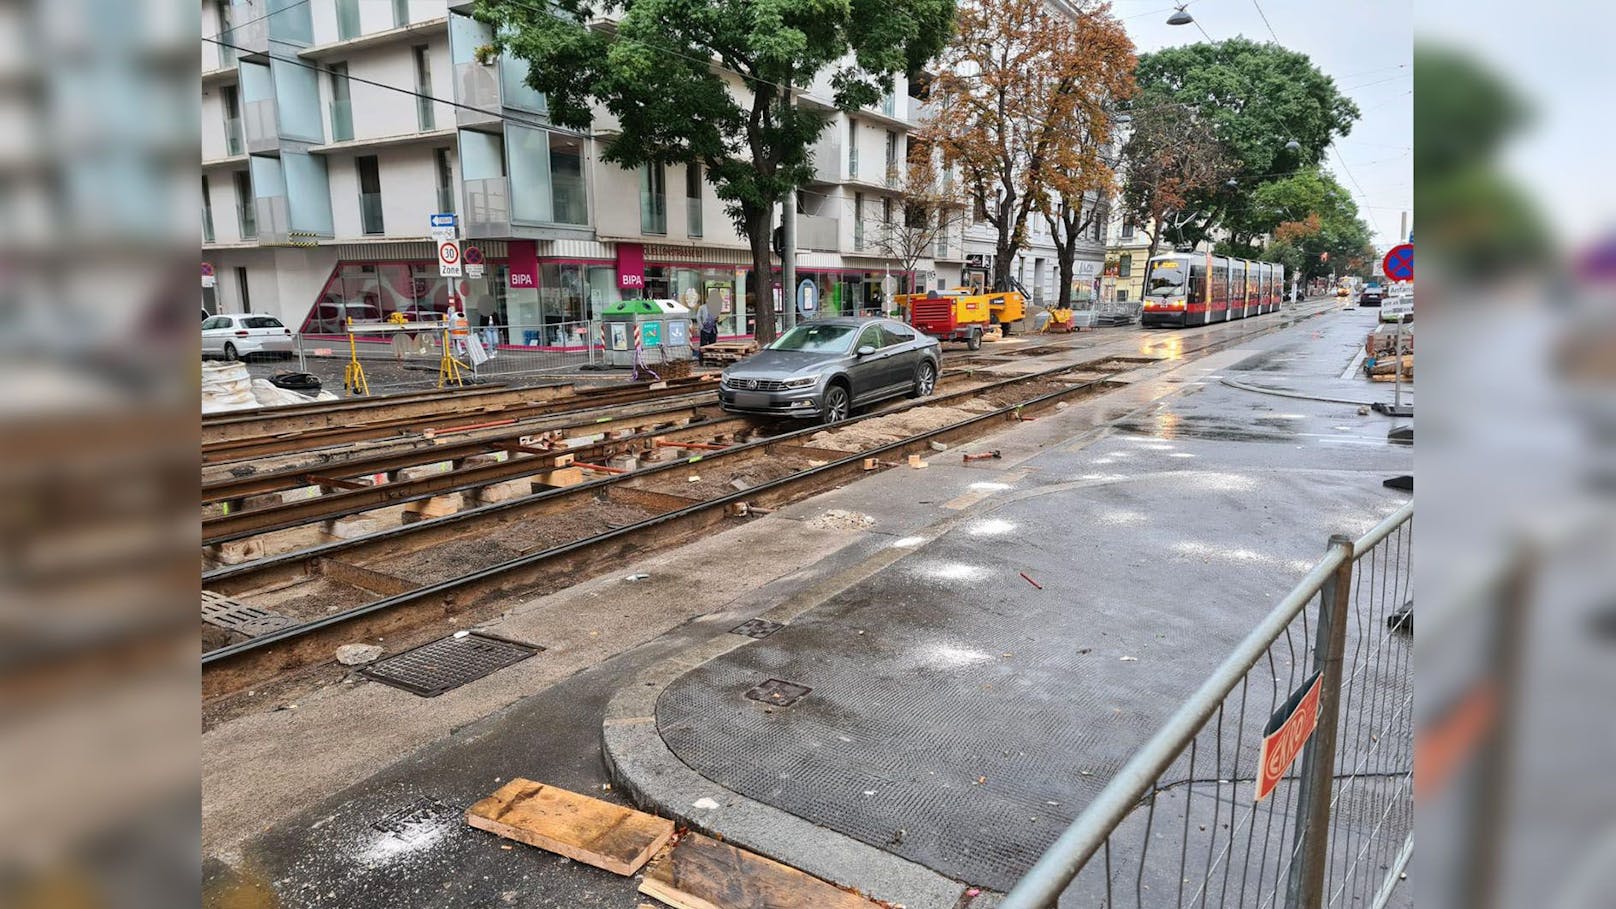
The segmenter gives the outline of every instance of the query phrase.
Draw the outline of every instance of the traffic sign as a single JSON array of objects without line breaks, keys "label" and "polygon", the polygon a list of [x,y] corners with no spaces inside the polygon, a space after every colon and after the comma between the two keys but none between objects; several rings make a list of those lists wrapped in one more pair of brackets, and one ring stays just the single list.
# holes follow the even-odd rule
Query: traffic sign
[{"label": "traffic sign", "polygon": [[440,277],[462,277],[462,258],[458,242],[452,239],[440,241],[438,248],[438,256]]},{"label": "traffic sign", "polygon": [[1395,321],[1404,320],[1413,314],[1413,298],[1401,293],[1400,295],[1388,298],[1383,301],[1380,314],[1382,321]]},{"label": "traffic sign", "polygon": [[1401,244],[1394,247],[1386,254],[1382,264],[1383,272],[1390,281],[1414,281],[1414,246],[1410,244]]},{"label": "traffic sign", "polygon": [[1254,801],[1260,802],[1272,792],[1316,729],[1322,684],[1321,674],[1316,672],[1298,687],[1272,716],[1265,727],[1258,760],[1255,797]]},{"label": "traffic sign", "polygon": [[216,275],[215,268],[212,263],[204,262],[201,265],[201,286],[205,288],[211,288],[216,286]]},{"label": "traffic sign", "polygon": [[458,222],[456,213],[434,213],[429,216],[429,225],[433,228],[453,228],[457,227]]},{"label": "traffic sign", "polygon": [[484,255],[480,248],[475,246],[467,246],[462,253],[462,257],[466,270],[466,276],[472,278],[479,278],[483,276],[485,262]]}]

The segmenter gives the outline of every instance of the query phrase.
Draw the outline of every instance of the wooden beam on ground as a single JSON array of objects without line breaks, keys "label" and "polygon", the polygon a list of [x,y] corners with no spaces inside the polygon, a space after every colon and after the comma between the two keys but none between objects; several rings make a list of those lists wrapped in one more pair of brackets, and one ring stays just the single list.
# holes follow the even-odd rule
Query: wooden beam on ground
[{"label": "wooden beam on ground", "polygon": [[879,904],[785,865],[696,833],[687,833],[648,868],[638,891],[678,909],[877,909]]},{"label": "wooden beam on ground", "polygon": [[518,777],[466,810],[466,821],[471,826],[625,876],[634,875],[674,834],[672,821]]}]

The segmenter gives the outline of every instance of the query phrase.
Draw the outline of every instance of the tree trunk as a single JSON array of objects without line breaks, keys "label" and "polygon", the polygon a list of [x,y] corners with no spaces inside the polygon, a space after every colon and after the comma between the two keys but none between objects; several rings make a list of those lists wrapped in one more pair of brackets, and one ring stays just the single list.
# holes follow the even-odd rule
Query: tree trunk
[{"label": "tree trunk", "polygon": [[1066,244],[1057,243],[1059,282],[1056,304],[1057,308],[1069,307],[1072,302],[1072,287],[1075,277],[1075,255],[1076,239],[1074,235]]},{"label": "tree trunk", "polygon": [[773,310],[773,285],[775,281],[771,245],[772,207],[757,209],[745,207],[743,212],[752,258],[753,270],[750,291],[750,308],[755,324],[754,336],[760,347],[775,340],[775,314]]}]

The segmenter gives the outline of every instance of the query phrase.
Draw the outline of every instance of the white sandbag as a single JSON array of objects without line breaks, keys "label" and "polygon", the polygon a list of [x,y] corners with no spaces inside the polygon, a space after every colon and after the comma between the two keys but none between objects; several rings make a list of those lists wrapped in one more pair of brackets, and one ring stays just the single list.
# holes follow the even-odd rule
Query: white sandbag
[{"label": "white sandbag", "polygon": [[238,362],[218,363],[203,362],[201,366],[201,408],[203,413],[210,413],[259,407],[256,397],[252,394],[251,377],[245,365]]}]

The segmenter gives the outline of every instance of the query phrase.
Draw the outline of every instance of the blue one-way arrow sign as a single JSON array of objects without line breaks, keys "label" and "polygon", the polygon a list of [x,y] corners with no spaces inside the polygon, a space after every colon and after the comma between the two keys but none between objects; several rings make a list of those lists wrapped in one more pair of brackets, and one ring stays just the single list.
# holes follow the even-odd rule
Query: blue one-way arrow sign
[{"label": "blue one-way arrow sign", "polygon": [[457,214],[452,213],[436,213],[429,216],[430,227],[435,228],[453,228],[457,226]]}]

